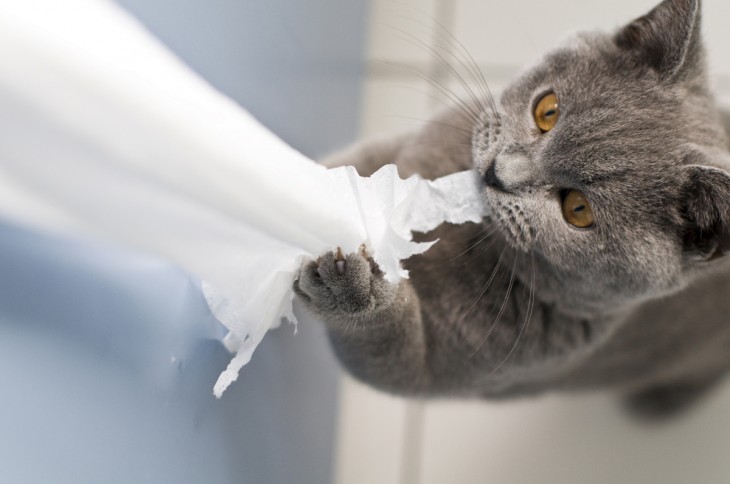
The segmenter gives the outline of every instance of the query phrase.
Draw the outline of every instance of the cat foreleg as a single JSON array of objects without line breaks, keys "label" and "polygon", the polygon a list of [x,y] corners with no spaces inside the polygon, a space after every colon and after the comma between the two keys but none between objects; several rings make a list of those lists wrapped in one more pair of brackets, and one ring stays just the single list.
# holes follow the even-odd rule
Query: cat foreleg
[{"label": "cat foreleg", "polygon": [[428,385],[425,336],[420,313],[419,299],[408,281],[404,279],[397,284],[387,283],[376,263],[363,252],[345,255],[337,252],[329,252],[317,260],[304,263],[293,288],[308,309],[326,324],[334,351],[353,376],[387,391],[402,393],[417,393]]}]

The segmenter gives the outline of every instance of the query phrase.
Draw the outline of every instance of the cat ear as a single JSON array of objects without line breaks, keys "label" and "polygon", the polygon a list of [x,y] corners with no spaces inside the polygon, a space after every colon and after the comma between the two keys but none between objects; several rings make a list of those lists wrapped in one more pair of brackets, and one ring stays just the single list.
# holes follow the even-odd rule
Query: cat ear
[{"label": "cat ear", "polygon": [[630,53],[639,66],[651,68],[658,72],[662,79],[671,79],[681,72],[690,70],[701,63],[702,51],[700,32],[700,0],[665,0],[647,14],[637,19],[616,34],[615,41],[620,48]]},{"label": "cat ear", "polygon": [[694,260],[710,260],[724,255],[730,251],[730,174],[722,169],[698,165],[689,165],[684,168],[687,176],[684,193],[685,201],[683,213],[686,224],[684,235],[685,250]]}]

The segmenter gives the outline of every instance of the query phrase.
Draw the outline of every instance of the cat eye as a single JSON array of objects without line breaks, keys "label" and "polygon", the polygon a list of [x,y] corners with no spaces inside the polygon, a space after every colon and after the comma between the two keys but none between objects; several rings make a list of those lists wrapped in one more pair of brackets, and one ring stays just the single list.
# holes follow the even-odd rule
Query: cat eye
[{"label": "cat eye", "polygon": [[565,220],[571,225],[578,228],[590,228],[594,223],[594,216],[590,204],[583,193],[577,190],[570,190],[565,192],[562,201],[562,210]]},{"label": "cat eye", "polygon": [[560,112],[558,98],[555,93],[551,92],[546,94],[536,103],[533,114],[537,126],[543,134],[554,128],[560,116]]}]

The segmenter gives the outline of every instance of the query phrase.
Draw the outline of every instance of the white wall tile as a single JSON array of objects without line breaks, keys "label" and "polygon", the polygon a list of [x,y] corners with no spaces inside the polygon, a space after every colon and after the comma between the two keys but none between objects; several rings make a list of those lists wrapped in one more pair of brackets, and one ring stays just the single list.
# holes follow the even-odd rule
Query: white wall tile
[{"label": "white wall tile", "polygon": [[431,19],[438,14],[436,7],[437,0],[371,0],[370,33],[368,41],[368,57],[372,60],[395,62],[429,62],[430,56],[428,45],[430,45]]},{"label": "white wall tile", "polygon": [[706,41],[706,45],[708,52],[708,62],[712,73],[716,76],[730,77],[730,29],[728,25],[730,21],[730,3],[725,0],[703,0],[703,33]]},{"label": "white wall tile", "polygon": [[418,417],[418,410],[412,402],[377,392],[347,377],[343,380],[336,443],[335,484],[419,484],[408,480],[418,469],[413,456],[406,445],[412,438],[413,416]]},{"label": "white wall tile", "polygon": [[[612,2],[601,0],[555,0],[551,2],[540,0],[522,0],[518,2],[504,2],[500,0],[374,0],[371,10],[371,33],[369,37],[369,59],[377,65],[412,65],[428,72],[428,67],[439,62],[429,52],[429,48],[454,44],[435,19],[461,43],[476,60],[490,82],[502,82],[513,77],[518,71],[538,58],[571,32],[598,29],[610,31],[647,12],[656,4],[658,0],[623,0]],[[711,74],[730,79],[730,31],[726,26],[730,13],[730,3],[723,0],[704,0],[703,31],[706,43]],[[453,18],[445,6],[453,6]],[[720,83],[724,92],[729,80]]]},{"label": "white wall tile", "polygon": [[646,12],[655,4],[656,0],[625,0],[608,2],[604,0],[553,0],[548,2],[539,0],[526,0],[506,2],[499,0],[458,0],[455,27],[455,34],[466,46],[478,61],[484,63],[521,66],[533,61],[552,47],[569,33],[581,30],[612,29]]},{"label": "white wall tile", "polygon": [[362,106],[362,115],[361,136],[366,137],[396,133],[416,128],[424,123],[429,118],[433,111],[433,95],[429,83],[415,76],[400,76],[396,75],[383,78],[374,78],[365,82]]},{"label": "white wall tile", "polygon": [[[518,2],[504,2],[500,0],[457,0],[457,8],[454,33],[480,63],[520,67],[532,62],[571,32],[598,29],[610,31],[649,11],[659,0],[624,0],[608,2],[604,0],[555,0],[548,2],[540,0],[522,0]],[[730,15],[730,2],[723,0],[704,0],[703,31],[706,40],[712,72],[717,75],[730,76],[730,30],[727,26]]]},{"label": "white wall tile", "polygon": [[576,397],[547,397],[538,399],[495,403],[481,402],[433,404],[426,409],[422,465],[422,484],[438,484],[449,482],[464,484],[498,483],[521,484],[535,483],[548,484],[679,483],[700,482],[704,484],[727,483],[730,472],[727,450],[730,437],[730,421],[727,417],[727,410],[730,406],[730,385],[726,385],[704,405],[682,419],[662,425],[641,424],[627,417],[611,397],[600,395]]}]

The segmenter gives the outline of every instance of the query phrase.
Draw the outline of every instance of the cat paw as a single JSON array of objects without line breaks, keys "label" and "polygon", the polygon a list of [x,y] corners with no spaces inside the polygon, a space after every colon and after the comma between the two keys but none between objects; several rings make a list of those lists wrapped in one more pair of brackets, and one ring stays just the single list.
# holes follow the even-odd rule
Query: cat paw
[{"label": "cat paw", "polygon": [[354,317],[367,317],[389,306],[394,301],[397,286],[386,281],[382,272],[373,259],[362,249],[357,253],[345,254],[339,249],[324,254],[315,261],[307,261],[300,268],[299,274],[293,284],[293,290],[313,312],[329,322],[337,322],[342,319],[350,319]]}]

